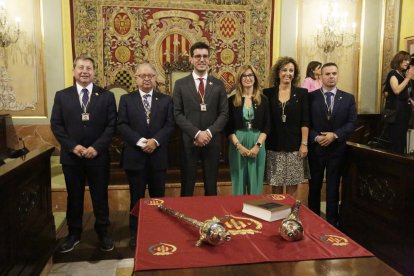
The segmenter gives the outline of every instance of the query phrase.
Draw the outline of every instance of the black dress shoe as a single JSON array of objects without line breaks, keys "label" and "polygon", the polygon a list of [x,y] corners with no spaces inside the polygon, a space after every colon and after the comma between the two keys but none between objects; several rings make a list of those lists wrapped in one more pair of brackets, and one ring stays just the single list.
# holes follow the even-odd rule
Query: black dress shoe
[{"label": "black dress shoe", "polygon": [[80,241],[80,237],[76,235],[69,235],[64,242],[60,247],[59,251],[60,253],[64,253],[72,251],[75,247]]},{"label": "black dress shoe", "polygon": [[134,236],[132,236],[129,242],[129,246],[132,248],[136,248],[136,237]]},{"label": "black dress shoe", "polygon": [[113,241],[109,236],[105,235],[99,237],[100,246],[100,250],[103,251],[112,251],[114,248],[114,243]]}]

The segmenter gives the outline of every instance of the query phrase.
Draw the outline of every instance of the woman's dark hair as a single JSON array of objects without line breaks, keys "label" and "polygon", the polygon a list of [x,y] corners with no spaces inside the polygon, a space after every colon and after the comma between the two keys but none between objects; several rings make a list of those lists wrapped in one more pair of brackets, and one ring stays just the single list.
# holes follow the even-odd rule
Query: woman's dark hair
[{"label": "woman's dark hair", "polygon": [[306,77],[309,77],[315,80],[315,76],[313,72],[315,69],[322,66],[322,63],[318,61],[313,61],[309,62],[309,63],[307,67],[306,73]]},{"label": "woman's dark hair", "polygon": [[279,73],[282,68],[286,65],[290,63],[294,64],[294,75],[292,81],[292,85],[296,87],[299,80],[300,73],[299,71],[299,67],[297,63],[293,58],[285,56],[286,57],[280,57],[272,68],[271,79],[273,83],[274,86],[278,86],[280,83]]},{"label": "woman's dark hair", "polygon": [[410,54],[408,52],[404,51],[399,51],[393,58],[390,64],[390,67],[395,70],[399,70],[401,69],[400,66],[402,62],[402,61],[407,60],[411,60]]}]

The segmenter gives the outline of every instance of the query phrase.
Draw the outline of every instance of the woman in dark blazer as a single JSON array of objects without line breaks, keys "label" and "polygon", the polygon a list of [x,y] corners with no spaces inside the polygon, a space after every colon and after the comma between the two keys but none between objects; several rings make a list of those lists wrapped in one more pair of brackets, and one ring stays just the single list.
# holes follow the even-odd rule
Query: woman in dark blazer
[{"label": "woman in dark blazer", "polygon": [[243,65],[239,70],[237,76],[236,91],[235,95],[231,96],[228,101],[229,105],[229,120],[225,130],[229,140],[229,159],[232,182],[232,191],[234,195],[251,194],[262,194],[265,164],[265,154],[264,144],[270,129],[270,123],[268,101],[266,97],[260,92],[256,69],[250,65]]},{"label": "woman in dark blazer", "polygon": [[297,185],[305,180],[305,172],[304,168],[308,166],[305,158],[308,152],[309,112],[308,101],[308,94],[306,89],[297,87],[299,76],[299,69],[295,60],[290,57],[280,57],[272,69],[272,76],[274,87],[266,89],[262,92],[269,98],[269,103],[271,122],[271,130],[266,143],[266,177],[272,188],[272,193],[283,193],[283,187],[286,186],[286,192],[293,195],[297,189]]}]

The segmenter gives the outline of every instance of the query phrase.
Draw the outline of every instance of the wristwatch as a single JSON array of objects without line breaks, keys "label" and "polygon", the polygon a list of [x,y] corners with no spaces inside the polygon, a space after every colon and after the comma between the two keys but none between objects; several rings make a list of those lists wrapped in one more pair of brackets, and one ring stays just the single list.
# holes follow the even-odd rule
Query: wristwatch
[{"label": "wristwatch", "polygon": [[260,142],[256,142],[256,144],[258,147],[262,147],[262,144]]},{"label": "wristwatch", "polygon": [[308,142],[301,142],[302,145],[307,146],[308,146]]}]

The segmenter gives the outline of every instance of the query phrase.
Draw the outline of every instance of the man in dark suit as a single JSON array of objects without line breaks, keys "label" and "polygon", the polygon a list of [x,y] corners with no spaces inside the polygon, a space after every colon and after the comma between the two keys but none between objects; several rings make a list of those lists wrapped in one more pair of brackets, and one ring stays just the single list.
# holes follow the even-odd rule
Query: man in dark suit
[{"label": "man in dark suit", "polygon": [[97,86],[93,82],[95,76],[94,69],[94,61],[89,55],[81,55],[74,60],[73,74],[76,84],[63,90],[56,92],[51,118],[51,128],[56,138],[61,145],[60,158],[65,179],[68,196],[66,216],[69,234],[60,248],[61,253],[72,251],[79,242],[81,235],[84,198],[84,185],[87,178],[91,196],[95,218],[95,227],[100,243],[100,249],[104,251],[113,250],[114,246],[112,239],[108,235],[107,229],[110,223],[109,218],[108,195],[109,169],[109,153],[108,149],[116,127],[116,107],[115,98],[112,93]]},{"label": "man in dark suit", "polygon": [[309,181],[309,189],[308,202],[309,208],[320,216],[320,205],[322,184],[325,170],[326,170],[326,220],[334,226],[338,226],[338,221],[339,187],[342,169],[343,160],[346,147],[346,141],[355,128],[357,118],[354,95],[340,90],[336,87],[338,79],[338,66],[334,63],[327,63],[322,66],[321,72],[322,76],[322,88],[315,91],[309,94],[310,111],[309,160],[311,178]]},{"label": "man in dark suit", "polygon": [[221,134],[228,120],[228,109],[227,96],[223,82],[218,79],[208,75],[208,70],[210,62],[209,55],[209,46],[202,42],[196,42],[190,49],[190,61],[194,68],[192,74],[176,81],[173,92],[174,112],[175,119],[182,132],[183,147],[183,151],[181,178],[181,196],[192,196],[194,191],[198,159],[202,160],[204,186],[205,195],[217,195],[217,181],[221,140]]},{"label": "man in dark suit", "polygon": [[[128,177],[130,189],[130,210],[132,210],[138,200],[145,197],[145,191],[148,183],[149,197],[163,197],[165,193],[166,172],[168,165],[168,143],[170,135],[174,128],[173,109],[172,98],[155,90],[156,69],[148,63],[138,65],[135,76],[138,86],[138,90],[125,95],[121,96],[119,107],[118,124],[118,129],[125,143],[123,149],[121,163]],[[130,246],[134,248],[136,244],[137,216],[130,215],[130,225],[131,235]]]}]

